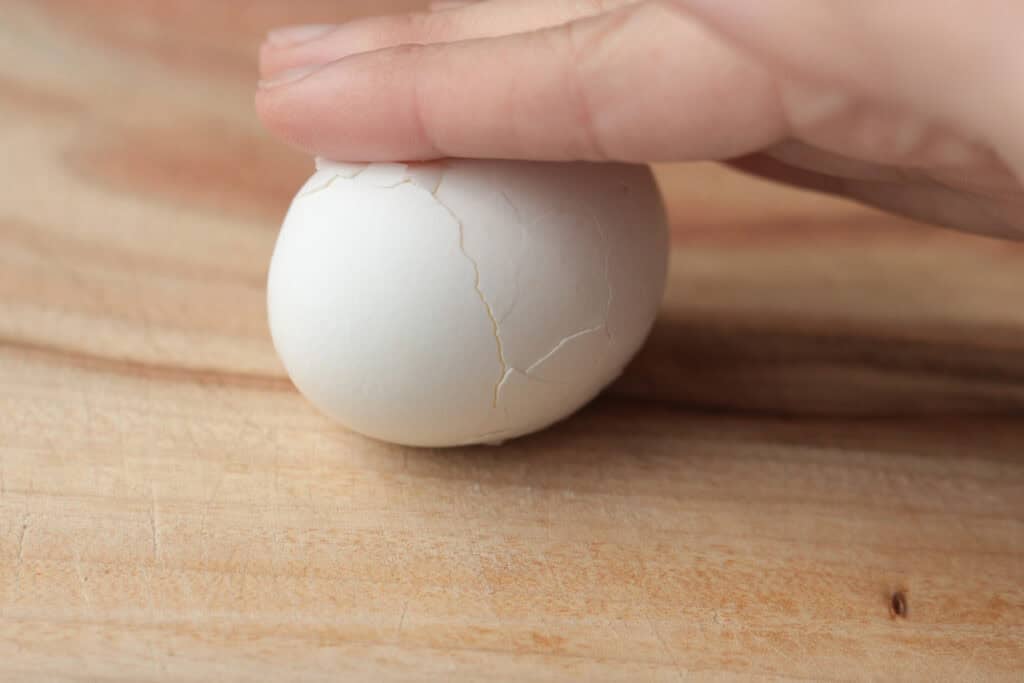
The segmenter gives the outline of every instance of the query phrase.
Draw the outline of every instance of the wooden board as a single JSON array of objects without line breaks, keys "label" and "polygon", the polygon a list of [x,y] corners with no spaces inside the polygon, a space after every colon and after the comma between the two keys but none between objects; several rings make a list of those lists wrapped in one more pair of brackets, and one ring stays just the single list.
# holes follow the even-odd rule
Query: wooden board
[{"label": "wooden board", "polygon": [[264,278],[277,227],[290,196],[309,172],[308,161],[265,136],[251,111],[255,47],[268,26],[412,6],[416,3],[314,1],[6,0],[0,14],[0,681],[408,681],[412,680],[641,681],[784,679],[1015,680],[1024,666],[1024,435],[1024,248],[925,228],[855,206],[771,186],[706,165],[659,168],[675,231],[671,281],[662,316],[647,348],[616,388],[564,425],[499,449],[413,450],[368,441],[327,422],[294,392],[276,359],[266,332]]}]

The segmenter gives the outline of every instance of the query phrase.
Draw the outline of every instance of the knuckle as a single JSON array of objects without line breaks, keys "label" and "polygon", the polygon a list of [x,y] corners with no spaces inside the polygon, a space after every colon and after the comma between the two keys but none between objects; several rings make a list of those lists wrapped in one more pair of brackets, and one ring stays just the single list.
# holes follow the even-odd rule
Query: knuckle
[{"label": "knuckle", "polygon": [[[646,0],[642,2],[630,2],[603,0],[602,5],[617,7],[592,19],[568,23],[561,31],[568,55],[564,89],[569,100],[573,117],[581,136],[580,144],[588,157],[600,160],[614,158],[609,148],[615,137],[602,113],[619,106],[613,101],[617,86],[609,83],[605,75],[629,50],[628,46],[640,40],[666,21],[680,16],[670,0]],[[671,17],[664,16],[666,11],[671,12]]]},{"label": "knuckle", "polygon": [[627,2],[607,0],[594,0],[594,4],[603,6],[608,10],[588,21],[574,22],[567,25],[570,46],[576,59],[583,63],[606,54],[630,34],[634,33],[633,29],[638,22],[649,18],[652,9],[663,3],[658,0],[650,0],[643,2]]},{"label": "knuckle", "polygon": [[605,160],[609,158],[602,141],[603,137],[597,113],[601,66],[609,45],[614,42],[623,24],[623,19],[617,16],[604,16],[600,22],[574,22],[567,24],[562,32],[568,55],[564,86],[564,90],[569,99],[573,121],[581,137],[580,143],[585,157],[596,160]]}]

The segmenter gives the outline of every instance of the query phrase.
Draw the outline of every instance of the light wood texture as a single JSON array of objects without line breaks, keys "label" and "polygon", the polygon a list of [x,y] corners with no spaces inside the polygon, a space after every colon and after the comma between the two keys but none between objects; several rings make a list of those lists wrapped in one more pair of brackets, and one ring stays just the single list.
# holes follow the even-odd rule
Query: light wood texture
[{"label": "light wood texture", "polygon": [[[1024,251],[1019,246],[926,229],[858,207],[768,186],[707,165],[659,169],[676,232],[671,283],[661,321],[647,349],[613,391],[564,425],[499,449],[411,450],[371,442],[328,423],[294,392],[274,355],[264,321],[264,275],[280,217],[310,164],[263,134],[251,111],[254,48],[268,26],[400,8],[402,3],[328,1],[5,0],[0,13],[0,681],[201,681],[658,681],[751,679],[1018,680],[1024,660]],[[889,613],[894,591],[905,591],[907,614]]]}]

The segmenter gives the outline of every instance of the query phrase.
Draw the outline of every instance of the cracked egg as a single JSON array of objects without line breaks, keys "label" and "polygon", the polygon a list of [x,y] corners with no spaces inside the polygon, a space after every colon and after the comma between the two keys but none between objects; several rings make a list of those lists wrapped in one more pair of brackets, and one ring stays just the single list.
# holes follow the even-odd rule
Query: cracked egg
[{"label": "cracked egg", "polygon": [[350,429],[378,439],[415,446],[448,446],[498,442],[541,429],[572,414],[614,380],[641,346],[655,318],[664,287],[667,264],[667,229],[661,201],[650,170],[645,165],[459,160],[420,164],[346,164],[317,160],[317,170],[294,199],[277,240],[268,278],[268,311],[273,342],[293,382],[312,403]]}]

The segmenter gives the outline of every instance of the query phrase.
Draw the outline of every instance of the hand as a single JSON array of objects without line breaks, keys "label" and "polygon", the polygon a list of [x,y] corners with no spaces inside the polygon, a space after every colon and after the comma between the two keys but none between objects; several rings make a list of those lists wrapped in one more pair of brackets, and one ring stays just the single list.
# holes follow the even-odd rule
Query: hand
[{"label": "hand", "polygon": [[491,0],[446,4],[432,12],[361,19],[333,27],[292,27],[272,34],[262,49],[257,109],[269,128],[307,152],[343,160],[413,160],[448,156],[562,160],[619,160],[636,162],[722,160],[747,171],[795,185],[841,195],[929,222],[1000,236],[1024,238],[1024,3],[1014,0],[912,0],[862,0],[843,2],[800,0]]}]

